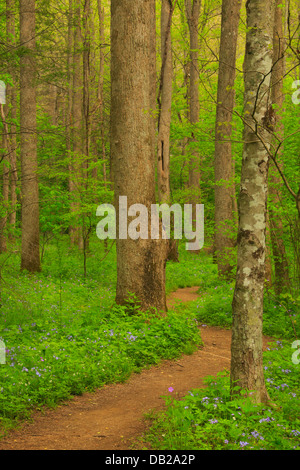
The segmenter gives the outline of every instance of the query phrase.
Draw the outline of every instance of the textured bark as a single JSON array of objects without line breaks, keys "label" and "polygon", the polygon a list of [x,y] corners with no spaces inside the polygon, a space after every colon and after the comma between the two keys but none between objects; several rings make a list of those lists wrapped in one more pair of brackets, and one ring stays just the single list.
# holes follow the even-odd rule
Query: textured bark
[{"label": "textured bark", "polygon": [[[171,115],[172,97],[173,75],[172,52],[171,26],[174,7],[169,0],[162,0],[161,9],[161,55],[162,59],[159,108],[157,148],[157,164],[158,186],[158,193],[159,203],[171,203],[170,184],[170,137]],[[177,243],[172,237],[169,242],[168,260],[178,261],[178,248]]]},{"label": "textured bark", "polygon": [[[199,44],[198,33],[201,4],[201,0],[185,0],[185,6],[187,19],[189,28],[190,40],[190,66],[189,71],[190,77],[188,89],[189,113],[189,119],[192,129],[191,139],[189,139],[190,149],[189,174],[189,178],[190,202],[193,206],[195,215],[195,205],[200,203],[200,157],[196,145],[195,127],[199,121],[199,112],[200,108],[199,103],[199,67],[198,63],[199,55]],[[196,219],[194,215],[192,219]]]},{"label": "textured bark", "polygon": [[262,358],[262,325],[265,270],[267,185],[269,159],[268,152],[270,145],[270,135],[268,131],[270,112],[270,73],[272,66],[273,0],[262,2],[258,0],[248,0],[246,5],[247,11],[247,30],[244,69],[245,84],[244,117],[245,122],[244,135],[244,143],[239,200],[239,219],[236,285],[233,300],[233,313],[231,369],[231,384],[245,390],[253,390],[252,399],[257,402],[267,402],[269,398],[265,387]]},{"label": "textured bark", "polygon": [[[282,182],[272,161],[270,163],[270,182],[269,191],[271,202],[269,206],[270,230],[275,272],[275,290],[277,295],[288,290],[290,285],[289,276],[289,269],[287,257],[284,244],[284,234],[282,221],[276,210],[281,204],[281,188]],[[274,131],[282,143],[284,136],[284,129],[283,122],[281,118],[284,103],[283,86],[283,79],[285,67],[284,50],[285,46],[283,32],[283,11],[280,0],[276,0],[274,25],[273,36],[273,66],[271,79],[272,87],[272,103],[276,105],[276,110],[274,114]],[[282,144],[276,158],[281,165],[281,157],[283,150],[283,144]],[[274,149],[278,144],[274,137]]]},{"label": "textured bark", "polygon": [[117,216],[117,284],[116,301],[120,304],[126,304],[130,292],[136,295],[142,309],[155,308],[161,311],[166,311],[165,286],[165,271],[166,245],[162,240],[140,239],[120,239],[118,235],[119,225],[119,196],[127,196],[128,207],[136,203],[144,204],[149,210],[155,200],[155,120],[152,113],[154,102],[153,89],[153,58],[151,53],[155,39],[154,16],[155,0],[112,0],[111,5],[111,147],[114,168],[115,200]]},{"label": "textured bark", "polygon": [[171,116],[172,94],[172,84],[173,74],[172,55],[171,32],[171,23],[173,10],[169,0],[162,0],[161,9],[161,52],[162,62],[160,103],[158,129],[157,155],[158,165],[158,187],[159,201],[169,203],[170,201],[170,176],[169,172],[170,156],[170,134]]},{"label": "textured bark", "polygon": [[[81,162],[83,151],[83,128],[82,124],[83,116],[83,94],[82,89],[83,85],[82,74],[82,46],[81,23],[81,4],[80,0],[74,0],[73,21],[74,28],[73,45],[72,76],[73,81],[72,98],[72,156],[70,164],[70,178],[69,185],[71,201],[71,213],[79,213],[80,201],[81,171]],[[70,229],[70,236],[71,244],[81,247],[83,243],[81,230],[79,225],[74,222]]]},{"label": "textured bark", "polygon": [[88,166],[89,157],[90,151],[90,94],[89,90],[90,72],[90,56],[91,40],[90,21],[91,9],[90,0],[84,0],[83,19],[83,109],[84,131],[83,133],[84,137],[84,151],[86,158],[83,164],[83,168],[87,170]]},{"label": "textured bark", "polygon": [[36,113],[36,71],[35,50],[36,46],[35,41],[35,0],[20,0],[20,40],[23,50],[20,59],[20,116],[21,138],[21,172],[22,176],[21,199],[22,237],[21,268],[33,272],[40,271],[41,267],[40,263],[39,246],[39,202],[37,154]]},{"label": "textured bark", "polygon": [[[4,129],[4,133],[2,138],[3,142],[3,147],[7,153],[3,159],[1,163],[2,171],[2,189],[1,206],[0,229],[0,253],[3,253],[7,251],[7,238],[6,233],[7,219],[7,215],[9,204],[9,164],[7,155],[9,151],[7,147],[7,139],[8,137]],[[0,104],[1,110],[2,112],[2,104]]]},{"label": "textured bark", "polygon": [[97,0],[99,22],[100,38],[100,46],[99,68],[98,91],[98,98],[99,110],[100,126],[101,144],[102,166],[104,185],[106,188],[107,180],[107,170],[106,159],[105,138],[104,107],[104,64],[105,66],[104,57],[104,47],[105,37],[104,24],[105,12],[104,5],[102,8],[102,4],[101,0]]},{"label": "textured bark", "polygon": [[234,227],[233,206],[233,198],[235,196],[231,136],[232,134],[232,118],[235,102],[235,97],[234,86],[236,74],[235,70],[236,64],[236,53],[241,1],[223,0],[222,5],[222,12],[221,33],[219,57],[219,68],[217,102],[215,137],[215,160],[214,164],[215,172],[215,237],[214,244],[216,252],[215,255],[219,273],[221,275],[229,276],[231,272],[232,268],[230,261],[231,256],[231,252],[235,242],[232,233]]},{"label": "textured bark", "polygon": [[[7,86],[7,103],[11,106],[7,113],[10,123],[9,129],[10,133],[9,139],[10,143],[10,153],[9,157],[10,167],[10,211],[8,216],[10,228],[9,238],[12,240],[14,236],[13,232],[15,228],[16,220],[17,190],[18,177],[17,168],[17,157],[16,153],[17,145],[17,137],[16,126],[14,123],[17,117],[17,108],[16,85],[17,80],[16,69],[13,62],[11,63],[9,72],[14,82],[12,86],[10,85]],[[14,0],[6,0],[6,25],[7,43],[9,47],[14,48],[16,43],[15,30],[15,4]]]}]

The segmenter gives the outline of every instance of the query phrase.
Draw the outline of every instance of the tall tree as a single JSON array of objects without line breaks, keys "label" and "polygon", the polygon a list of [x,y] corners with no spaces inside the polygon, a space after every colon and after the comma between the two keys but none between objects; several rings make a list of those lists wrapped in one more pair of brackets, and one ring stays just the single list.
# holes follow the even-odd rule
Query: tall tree
[{"label": "tall tree", "polygon": [[195,205],[199,203],[200,195],[200,158],[197,146],[197,141],[195,133],[195,128],[199,120],[199,114],[200,110],[199,101],[199,66],[198,62],[199,58],[199,32],[198,34],[201,5],[201,0],[185,0],[185,7],[189,31],[190,40],[189,41],[190,55],[189,74],[188,95],[189,109],[189,119],[191,126],[191,136],[189,140],[190,153],[189,170],[189,189],[191,194],[190,199],[190,203],[193,204],[193,220],[195,217]]},{"label": "tall tree", "polygon": [[[83,151],[83,84],[82,59],[82,39],[81,16],[81,0],[73,0],[73,13],[72,17],[73,31],[73,54],[71,70],[72,70],[72,132],[71,136],[72,146],[72,156],[70,166],[70,182],[69,182],[71,201],[71,211],[78,220],[80,201],[80,190],[82,180],[81,163]],[[74,222],[70,228],[70,238],[72,244],[78,244],[81,248],[83,243],[82,235],[79,224]]]},{"label": "tall tree", "polygon": [[171,31],[171,26],[173,10],[172,2],[168,0],[162,0],[161,7],[161,55],[162,61],[160,82],[159,95],[158,131],[157,155],[158,159],[158,186],[159,200],[162,202],[169,202],[170,196],[170,175],[169,171],[170,163],[170,133],[171,117],[172,95],[172,83],[173,73],[172,54]]},{"label": "tall tree", "polygon": [[244,143],[239,200],[239,222],[237,243],[238,245],[236,283],[232,306],[233,310],[232,342],[231,351],[231,384],[244,390],[253,391],[252,399],[257,402],[267,402],[269,398],[266,388],[264,378],[262,356],[262,323],[265,269],[267,192],[270,140],[270,135],[269,131],[271,111],[270,100],[270,73],[272,69],[272,45],[274,13],[273,1],[248,0],[246,5],[247,15],[247,29],[244,68],[245,93],[244,100]]},{"label": "tall tree", "polygon": [[124,211],[119,209],[119,198],[126,195],[128,207],[134,204],[142,204],[150,211],[151,204],[155,204],[155,121],[152,110],[155,102],[153,82],[153,59],[151,51],[155,42],[155,0],[112,0],[111,5],[111,149],[114,170],[115,202],[117,217],[117,284],[116,301],[121,304],[126,304],[129,293],[135,294],[142,309],[155,308],[162,311],[166,311],[165,278],[166,244],[160,240],[151,240],[149,223],[147,234],[139,233],[136,240],[128,237],[127,230],[120,236],[120,216],[124,224],[132,223],[132,217],[127,217],[127,206]]},{"label": "tall tree", "polygon": [[35,26],[35,0],[20,0],[20,42],[22,53],[20,59],[20,99],[21,163],[21,176],[22,180],[21,191],[22,244],[21,263],[21,269],[25,269],[31,272],[36,272],[41,270],[39,248],[39,199],[37,155],[37,136],[36,113],[36,64],[35,53],[36,49]]},{"label": "tall tree", "polygon": [[0,252],[6,251],[7,247],[7,238],[5,229],[8,221],[9,225],[8,235],[10,239],[14,239],[14,230],[16,222],[17,186],[18,175],[17,174],[17,158],[16,153],[17,143],[16,122],[17,114],[16,85],[17,79],[14,50],[16,45],[15,30],[15,6],[13,0],[6,0],[6,40],[8,51],[10,58],[8,62],[8,71],[11,77],[13,84],[7,83],[6,88],[6,105],[0,104],[0,120],[2,121],[4,130],[3,137],[3,141],[6,152],[3,164],[3,180],[2,191],[3,209],[7,213],[1,218],[0,227]]},{"label": "tall tree", "polygon": [[[281,143],[277,158],[278,163],[282,165],[283,142],[284,136],[284,129],[282,115],[284,103],[283,84],[283,79],[285,71],[285,59],[284,55],[285,49],[283,30],[283,17],[284,19],[282,4],[279,0],[275,1],[275,14],[273,36],[273,66],[271,79],[272,87],[272,102],[275,106],[274,119],[274,129],[275,133],[273,149],[278,147],[278,139]],[[289,276],[289,269],[284,242],[284,234],[282,221],[277,211],[281,204],[281,189],[282,182],[271,159],[270,166],[270,182],[269,191],[271,202],[269,205],[270,225],[270,231],[274,261],[275,273],[275,281],[274,285],[277,295],[284,291],[288,290],[290,285]]]},{"label": "tall tree", "polygon": [[235,197],[235,186],[233,178],[233,166],[231,136],[232,136],[232,119],[235,102],[235,93],[234,88],[236,73],[236,55],[239,21],[241,4],[241,0],[223,0],[222,5],[221,36],[220,41],[217,104],[215,132],[215,160],[214,164],[215,174],[215,239],[214,243],[215,255],[218,267],[219,273],[226,276],[230,274],[232,267],[230,261],[231,250],[234,245],[234,239],[232,233],[234,221],[233,212],[233,197]]},{"label": "tall tree", "polygon": [[[17,189],[18,176],[17,169],[17,134],[16,130],[17,108],[17,95],[16,91],[17,79],[15,60],[10,60],[10,68],[9,72],[13,81],[13,85],[8,85],[7,94],[7,100],[10,107],[8,115],[10,120],[10,136],[8,136],[10,143],[10,152],[9,156],[10,166],[10,202],[11,206],[9,216],[9,220],[11,232],[9,235],[13,239],[13,232],[16,222]],[[7,44],[12,50],[15,48],[16,42],[15,14],[16,6],[14,0],[6,0],[6,22]]]},{"label": "tall tree", "polygon": [[[174,9],[176,5],[176,1],[162,0],[161,7],[161,60],[162,60],[158,101],[159,108],[158,113],[157,160],[158,190],[158,196],[160,203],[171,203],[170,180],[170,132],[172,109],[173,66],[172,59],[172,49],[171,26]],[[176,241],[171,238],[169,242],[168,260],[178,261],[178,249]]]}]

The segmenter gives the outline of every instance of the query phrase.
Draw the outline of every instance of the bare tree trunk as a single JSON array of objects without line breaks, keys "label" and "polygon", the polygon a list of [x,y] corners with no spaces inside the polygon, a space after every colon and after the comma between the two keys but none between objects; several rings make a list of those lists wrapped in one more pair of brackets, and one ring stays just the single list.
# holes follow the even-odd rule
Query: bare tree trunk
[{"label": "bare tree trunk", "polygon": [[20,58],[20,116],[21,138],[21,167],[22,181],[21,194],[22,240],[21,269],[25,269],[31,272],[36,272],[41,270],[39,250],[39,202],[37,154],[36,113],[36,71],[35,50],[36,46],[35,35],[35,0],[20,0],[20,42],[23,48],[23,52]]},{"label": "bare tree trunk", "polygon": [[[15,123],[17,116],[17,108],[16,85],[17,78],[15,68],[13,63],[9,71],[14,83],[12,86],[8,85],[7,90],[7,103],[11,106],[8,114],[10,122],[10,136],[8,136],[10,143],[10,153],[9,157],[10,167],[10,200],[11,206],[8,218],[9,220],[10,230],[9,237],[12,241],[14,238],[14,231],[16,223],[17,190],[18,175],[17,172],[17,156],[16,152],[17,148],[17,136]],[[7,43],[9,47],[14,48],[16,43],[15,32],[15,10],[16,8],[14,0],[6,0],[6,25]]]},{"label": "bare tree trunk", "polygon": [[221,34],[219,58],[219,67],[215,139],[215,239],[214,244],[216,252],[215,253],[219,274],[229,277],[232,269],[231,252],[236,239],[231,235],[234,228],[234,224],[233,209],[234,181],[231,138],[232,134],[232,118],[235,101],[234,85],[235,81],[236,54],[239,20],[240,16],[241,0],[236,1],[230,0],[223,0],[222,5],[222,13]]},{"label": "bare tree trunk", "polygon": [[252,398],[255,402],[267,402],[269,398],[266,388],[264,379],[262,355],[262,326],[265,268],[267,191],[270,139],[270,135],[268,131],[270,112],[270,72],[272,68],[272,58],[273,14],[273,1],[247,0],[247,30],[244,69],[245,84],[244,131],[244,144],[239,201],[239,217],[236,285],[233,300],[233,316],[231,358],[231,387],[237,386],[244,390],[253,391]]},{"label": "bare tree trunk", "polygon": [[[284,234],[282,221],[276,210],[281,204],[280,189],[282,182],[272,161],[270,163],[270,181],[269,192],[271,199],[271,204],[269,205],[270,227],[275,273],[275,290],[277,295],[285,291],[289,290],[290,285],[289,276],[289,268],[284,243]],[[273,39],[273,67],[271,79],[272,85],[272,103],[276,105],[277,110],[274,114],[274,129],[277,137],[283,142],[284,136],[284,128],[282,118],[281,119],[284,104],[283,85],[283,79],[285,67],[284,51],[285,47],[283,33],[283,9],[280,1],[276,0]],[[283,143],[280,149],[280,155],[277,154],[277,161],[280,162],[283,149]],[[278,146],[274,140],[275,148]]]},{"label": "bare tree trunk", "polygon": [[145,310],[155,308],[159,311],[166,311],[165,279],[166,245],[164,241],[151,239],[149,225],[148,237],[134,240],[128,237],[127,230],[123,238],[119,236],[119,215],[127,223],[132,222],[132,217],[127,218],[127,211],[119,212],[119,196],[126,196],[128,207],[134,204],[143,204],[149,211],[151,204],[155,204],[155,120],[152,112],[154,104],[153,67],[152,47],[155,40],[154,18],[155,10],[155,0],[112,0],[111,5],[111,147],[114,168],[115,202],[117,211],[117,286],[116,301],[120,304],[126,304],[130,293],[135,295],[141,308]]},{"label": "bare tree trunk", "polygon": [[105,136],[104,111],[104,67],[105,63],[104,58],[104,47],[105,37],[104,24],[105,12],[104,5],[102,8],[101,0],[98,0],[98,12],[100,27],[100,64],[99,70],[98,91],[98,98],[100,110],[100,128],[101,142],[102,160],[103,176],[105,188],[107,183],[107,170],[106,159]]},{"label": "bare tree trunk", "polygon": [[195,128],[199,120],[199,68],[198,64],[199,52],[199,45],[198,32],[201,4],[201,0],[185,0],[186,14],[189,28],[190,38],[190,71],[189,89],[189,118],[192,129],[192,135],[189,141],[190,148],[189,175],[190,204],[193,204],[193,219],[195,219],[195,212],[196,204],[199,204],[201,195],[200,194],[200,158],[199,153],[195,145],[197,141],[195,134]]},{"label": "bare tree trunk", "polygon": [[[2,189],[1,206],[0,229],[0,253],[3,253],[7,251],[7,236],[6,232],[7,222],[7,215],[9,208],[9,163],[8,158],[9,150],[7,144],[7,140],[9,137],[4,129],[4,133],[2,138],[5,150],[8,154],[3,158],[2,165]],[[0,103],[1,110],[3,109]]]},{"label": "bare tree trunk", "polygon": [[173,74],[172,55],[171,32],[171,25],[173,9],[168,0],[162,0],[161,11],[161,52],[162,64],[160,90],[160,104],[158,126],[157,159],[158,159],[158,189],[159,201],[169,203],[170,201],[170,181],[169,177],[170,151],[170,134],[171,116],[172,94],[172,84]]},{"label": "bare tree trunk", "polygon": [[[72,106],[72,157],[70,165],[70,180],[71,212],[77,214],[79,219],[81,176],[81,163],[83,151],[83,134],[82,122],[83,114],[82,71],[82,47],[81,24],[81,13],[80,0],[75,0],[73,14],[74,33],[73,42],[73,56],[72,71],[73,75]],[[82,246],[82,236],[79,224],[74,222],[70,228],[70,234],[71,244]]]},{"label": "bare tree trunk", "polygon": [[[170,182],[170,137],[171,115],[172,97],[173,75],[172,52],[171,27],[172,19],[174,8],[173,4],[168,0],[163,0],[161,7],[161,55],[162,61],[160,83],[158,123],[157,154],[158,195],[159,203],[171,203]],[[178,261],[178,250],[176,241],[172,237],[169,241],[169,249],[168,260]]]}]

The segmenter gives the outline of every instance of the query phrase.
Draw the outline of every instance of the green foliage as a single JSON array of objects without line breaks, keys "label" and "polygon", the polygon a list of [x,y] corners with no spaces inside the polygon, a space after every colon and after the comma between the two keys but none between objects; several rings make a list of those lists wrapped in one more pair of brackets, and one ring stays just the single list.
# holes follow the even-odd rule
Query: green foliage
[{"label": "green foliage", "polygon": [[174,390],[175,398],[172,397],[173,391],[165,398],[166,410],[151,417],[152,421],[151,428],[146,437],[146,442],[150,443],[151,449],[186,450],[200,449],[205,450],[287,450],[300,449],[300,422],[299,407],[300,403],[299,388],[299,366],[292,364],[290,343],[277,342],[264,355],[266,379],[271,400],[276,402],[276,406],[254,404],[251,398],[245,398],[231,399],[230,394],[230,386],[229,373],[225,371],[214,377],[207,377],[205,389],[191,390],[187,396],[180,400],[176,400],[176,390]]},{"label": "green foliage", "polygon": [[33,410],[45,406],[55,406],[60,401],[108,383],[124,381],[134,372],[166,359],[172,359],[183,353],[191,353],[201,342],[197,325],[193,317],[171,311],[164,317],[152,314],[135,311],[135,315],[128,315],[128,306],[117,306],[114,301],[115,291],[115,250],[111,251],[103,261],[103,246],[98,240],[97,245],[100,251],[97,256],[90,254],[89,275],[84,279],[78,252],[50,244],[46,249],[43,264],[43,272],[33,277],[25,273],[16,274],[14,258],[6,263],[3,275],[4,282],[0,315],[0,338],[6,345],[6,364],[0,365],[0,418],[2,431],[7,426],[29,416]]}]

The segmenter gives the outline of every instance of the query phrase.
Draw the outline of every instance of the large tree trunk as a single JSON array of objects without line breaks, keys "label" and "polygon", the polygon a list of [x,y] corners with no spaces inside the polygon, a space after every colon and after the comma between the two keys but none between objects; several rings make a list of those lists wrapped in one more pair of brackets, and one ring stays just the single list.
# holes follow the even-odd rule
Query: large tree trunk
[{"label": "large tree trunk", "polygon": [[235,81],[236,53],[241,1],[223,0],[222,5],[222,13],[221,34],[219,58],[219,67],[215,139],[215,239],[214,244],[216,260],[218,267],[219,274],[229,276],[231,272],[232,266],[231,260],[232,254],[231,252],[235,242],[232,233],[234,229],[233,204],[232,198],[234,197],[234,181],[231,138],[232,132],[232,118],[235,101],[234,85]]},{"label": "large tree trunk", "polygon": [[[271,202],[269,206],[270,228],[275,271],[275,290],[277,295],[288,290],[290,285],[289,276],[289,267],[284,242],[284,234],[282,221],[276,209],[281,205],[281,193],[280,189],[282,182],[272,161],[270,163],[270,182],[269,191]],[[274,114],[274,128],[277,138],[282,142],[284,138],[284,128],[282,119],[282,115],[284,103],[283,86],[283,79],[285,68],[284,50],[285,48],[283,32],[283,10],[280,0],[276,0],[275,15],[273,37],[273,67],[271,79],[272,83],[272,103],[275,104],[277,109]],[[283,143],[280,148],[279,156],[277,152],[277,161],[280,162],[283,149]],[[278,141],[274,138],[274,148],[278,146]]]},{"label": "large tree trunk", "polygon": [[[149,211],[151,204],[155,204],[155,120],[152,112],[154,103],[153,94],[153,58],[151,53],[155,39],[154,19],[155,9],[155,0],[112,0],[111,5],[111,147],[114,168],[115,200],[117,216],[117,283],[116,302],[122,304],[126,304],[130,292],[135,294],[142,309],[155,308],[161,311],[166,311],[165,281],[166,242],[159,240],[151,240],[149,230],[147,239],[132,240],[125,232],[123,240],[119,236],[119,196],[127,196],[128,207],[134,204],[144,204]],[[121,215],[128,222],[127,213]]]},{"label": "large tree trunk", "polygon": [[22,223],[22,240],[21,269],[25,269],[31,272],[40,271],[41,267],[40,263],[39,246],[39,197],[38,182],[36,116],[36,71],[35,50],[36,46],[35,37],[35,0],[20,0],[20,40],[23,50],[20,60],[20,116],[21,138],[21,172],[22,176],[21,199],[22,209],[21,213]]},{"label": "large tree trunk", "polygon": [[231,359],[231,384],[253,392],[252,399],[257,402],[268,402],[268,396],[264,380],[262,356],[262,327],[265,268],[267,191],[270,139],[270,135],[268,131],[270,113],[270,73],[272,66],[273,0],[267,0],[263,3],[259,0],[247,0],[247,31],[244,70],[245,83],[244,132],[244,147],[242,163],[241,182],[239,198],[239,217],[236,285],[233,300],[233,317]]}]

